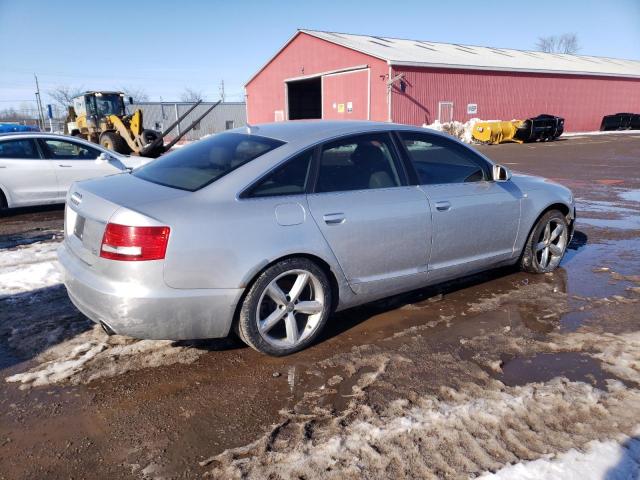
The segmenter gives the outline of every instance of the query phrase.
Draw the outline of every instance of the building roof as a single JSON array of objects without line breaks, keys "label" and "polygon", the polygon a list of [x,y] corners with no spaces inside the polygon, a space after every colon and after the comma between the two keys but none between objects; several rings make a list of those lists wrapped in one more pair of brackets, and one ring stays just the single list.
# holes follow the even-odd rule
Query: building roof
[{"label": "building roof", "polygon": [[542,52],[444,43],[332,32],[302,29],[298,31],[386,61],[389,65],[503,71],[511,71],[625,77],[640,78],[640,61],[581,55],[544,53]]}]

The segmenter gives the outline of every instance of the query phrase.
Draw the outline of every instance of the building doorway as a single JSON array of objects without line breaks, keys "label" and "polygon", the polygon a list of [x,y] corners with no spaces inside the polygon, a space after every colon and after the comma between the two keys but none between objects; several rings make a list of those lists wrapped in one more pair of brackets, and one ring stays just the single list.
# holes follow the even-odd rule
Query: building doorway
[{"label": "building doorway", "polygon": [[453,102],[447,101],[440,101],[438,107],[438,121],[441,123],[448,123],[453,121]]},{"label": "building doorway", "polygon": [[322,106],[321,77],[317,77],[303,80],[290,81],[286,83],[287,91],[288,120],[309,119],[321,119],[322,115]]}]

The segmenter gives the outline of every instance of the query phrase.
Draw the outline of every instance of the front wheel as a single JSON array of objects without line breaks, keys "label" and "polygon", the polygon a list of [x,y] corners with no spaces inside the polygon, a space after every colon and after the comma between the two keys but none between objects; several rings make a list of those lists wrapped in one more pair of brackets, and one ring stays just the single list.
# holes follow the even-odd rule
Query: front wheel
[{"label": "front wheel", "polygon": [[317,264],[305,258],[291,258],[279,262],[266,269],[255,281],[250,288],[243,302],[237,324],[237,331],[241,339],[248,345],[258,351],[275,356],[287,355],[305,348],[313,342],[323,329],[331,310],[331,291],[329,282],[325,273]]},{"label": "front wheel", "polygon": [[127,154],[131,153],[131,150],[124,139],[117,133],[112,131],[103,132],[100,136],[99,143],[105,148],[114,151],[121,154]]},{"label": "front wheel", "polygon": [[552,210],[543,215],[533,229],[524,248],[521,260],[521,268],[525,271],[535,273],[547,273],[552,271],[558,267],[565,253],[569,238],[567,222],[564,215],[559,210]]}]

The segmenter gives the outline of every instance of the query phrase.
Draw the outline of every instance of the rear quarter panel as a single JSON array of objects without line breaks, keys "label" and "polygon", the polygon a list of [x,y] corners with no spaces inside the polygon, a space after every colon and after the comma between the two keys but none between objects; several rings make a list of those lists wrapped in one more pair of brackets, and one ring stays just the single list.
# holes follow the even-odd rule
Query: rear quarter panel
[{"label": "rear quarter panel", "polygon": [[[211,201],[203,201],[201,195],[192,195],[164,205],[163,211],[155,214],[156,218],[166,219],[171,227],[164,272],[165,283],[174,288],[244,288],[258,272],[270,263],[284,256],[299,254],[315,255],[325,261],[331,268],[337,279],[342,277],[336,260],[310,215],[305,195],[288,196],[257,199],[231,199]],[[280,223],[276,215],[276,207],[283,211],[299,211],[292,221],[280,215]]]}]

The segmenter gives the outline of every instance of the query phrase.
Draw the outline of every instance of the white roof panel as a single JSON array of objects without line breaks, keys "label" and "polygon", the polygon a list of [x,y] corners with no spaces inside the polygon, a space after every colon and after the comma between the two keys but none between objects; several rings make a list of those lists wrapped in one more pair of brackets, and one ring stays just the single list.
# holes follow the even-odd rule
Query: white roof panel
[{"label": "white roof panel", "polygon": [[475,46],[393,38],[301,29],[305,33],[387,61],[391,65],[422,66],[426,67],[512,71],[628,77],[640,78],[640,61],[580,55],[541,53],[543,52]]}]

